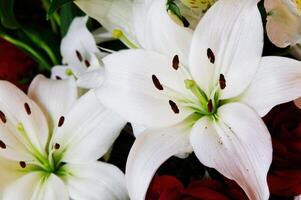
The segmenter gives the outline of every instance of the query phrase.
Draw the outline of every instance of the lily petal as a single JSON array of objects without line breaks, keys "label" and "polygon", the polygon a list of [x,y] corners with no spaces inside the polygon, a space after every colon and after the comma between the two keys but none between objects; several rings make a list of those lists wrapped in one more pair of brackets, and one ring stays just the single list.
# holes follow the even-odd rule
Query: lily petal
[{"label": "lily petal", "polygon": [[232,103],[222,106],[218,111],[219,120],[215,121],[207,117],[201,118],[193,127],[190,140],[194,150],[199,160],[205,165],[209,167],[214,168],[228,178],[233,179],[242,187],[250,199],[257,200],[267,200],[269,197],[269,191],[266,178],[268,170],[272,160],[272,148],[271,139],[268,131],[262,120],[260,118],[253,110],[242,104],[238,103]]},{"label": "lily petal", "polygon": [[171,19],[166,10],[166,1],[162,0],[144,1],[146,0],[136,0],[133,6],[133,10],[134,26],[137,39],[141,45],[144,49],[153,50],[164,54],[171,57],[178,55],[181,61],[184,65],[188,66],[188,60],[190,45],[192,37],[193,32],[191,29],[181,26],[177,24]]},{"label": "lily petal", "polygon": [[190,127],[184,122],[175,126],[167,128],[154,130],[147,130],[142,134],[138,136],[130,152],[127,163],[126,168],[126,181],[130,197],[133,200],[139,200],[144,199],[149,185],[151,181],[153,176],[160,165],[164,163],[170,157],[177,154],[190,152],[192,151],[191,147],[189,143],[189,135]]},{"label": "lily petal", "polygon": [[261,62],[260,67],[253,81],[250,86],[242,97],[241,100],[252,107],[258,112],[260,116],[263,116],[269,112],[271,108],[279,104],[294,100],[301,96],[301,62],[296,60],[291,59],[282,57],[263,57]]},{"label": "lily petal", "polygon": [[90,60],[90,53],[98,53],[100,52],[97,46],[93,36],[89,31],[86,26],[88,18],[87,16],[85,17],[78,17],[73,20],[66,35],[63,39],[61,43],[61,53],[64,60],[72,69],[75,75],[77,76],[82,73],[86,70],[86,66],[84,64],[84,60]]},{"label": "lily petal", "polygon": [[0,198],[3,199],[2,195],[5,188],[6,187],[15,181],[19,178],[24,175],[24,172],[22,172],[18,169],[20,169],[20,165],[17,162],[5,159],[1,157],[0,158],[0,178],[1,176],[0,185]]},{"label": "lily petal", "polygon": [[91,89],[100,87],[103,82],[104,78],[104,68],[99,68],[99,69],[87,72],[83,74],[79,77],[77,81],[77,85],[82,88],[84,88]]},{"label": "lily petal", "polygon": [[[0,123],[4,125],[4,129],[8,129],[10,133],[14,133],[14,137],[25,143],[30,141],[35,148],[42,153],[46,145],[48,137],[48,128],[47,121],[44,115],[36,103],[26,96],[22,91],[12,84],[8,82],[4,81],[0,81],[0,103],[1,119]],[[7,141],[1,141],[5,143]]]},{"label": "lily petal", "polygon": [[69,112],[64,118],[61,125],[56,128],[54,137],[52,141],[53,145],[58,144],[62,147],[56,152],[59,153],[63,152],[63,156],[62,161],[74,163],[81,163],[85,161],[95,161],[104,155],[112,145],[126,123],[120,116],[110,110],[103,107],[93,91],[89,91],[76,102]]},{"label": "lily petal", "polygon": [[124,174],[116,167],[110,164],[105,163],[101,162],[94,162],[89,164],[73,165],[68,164],[67,169],[75,176],[70,176],[66,179],[66,183],[68,187],[70,194],[71,199],[83,200],[101,199],[112,200],[128,200],[127,190],[125,185]]},{"label": "lily petal", "polygon": [[56,199],[65,200],[69,200],[67,189],[62,181],[56,176],[52,174],[48,177],[44,174],[40,172],[34,172],[26,175],[22,177],[7,187],[4,191],[3,196],[3,200],[18,200],[22,199],[41,200],[58,200]]},{"label": "lily petal", "polygon": [[268,36],[271,41],[277,46],[282,48],[291,45],[295,45],[301,42],[301,12],[296,4],[297,4],[297,1],[283,0],[264,0],[264,6],[268,14],[266,27]]},{"label": "lily petal", "polygon": [[217,1],[207,12],[201,20],[194,33],[191,47],[190,58],[190,62],[191,72],[195,79],[203,90],[209,95],[214,88],[219,86],[219,80],[221,73],[225,76],[226,86],[221,92],[221,99],[234,97],[240,94],[247,88],[256,72],[261,58],[263,46],[263,30],[261,16],[257,7],[257,0],[229,0],[227,1]]},{"label": "lily petal", "polygon": [[77,98],[77,86],[75,81],[72,77],[68,79],[64,80],[54,80],[45,78],[43,75],[37,75],[29,87],[28,96],[36,102],[44,112],[48,119],[49,125],[52,128],[56,126],[62,114],[69,110]]},{"label": "lily petal", "polygon": [[51,79],[56,79],[58,80],[63,79],[67,79],[71,77],[68,74],[68,73],[71,69],[72,72],[72,69],[70,67],[62,65],[58,66],[54,66],[51,70]]},{"label": "lily petal", "polygon": [[132,0],[113,0],[109,1],[105,0],[76,0],[74,3],[86,13],[93,18],[100,22],[106,29],[112,33],[115,30],[122,30],[125,34],[132,41],[135,43],[135,36],[133,32],[132,11]]},{"label": "lily petal", "polygon": [[[142,50],[127,50],[112,54],[102,59],[106,67],[106,79],[102,86],[96,90],[99,98],[105,105],[117,112],[124,118],[133,123],[142,124],[148,127],[158,127],[167,126],[178,123],[190,115],[192,111],[181,106],[181,101],[185,101],[187,95],[190,95],[189,98],[193,96],[185,87],[184,80],[187,78],[178,70],[174,70],[172,66],[172,58],[169,58],[155,52]],[[179,112],[175,113],[169,104],[169,100],[171,100],[171,95],[173,100],[178,99],[177,105]],[[160,83],[154,84],[154,75]],[[163,90],[158,90],[158,84],[162,86]]]}]

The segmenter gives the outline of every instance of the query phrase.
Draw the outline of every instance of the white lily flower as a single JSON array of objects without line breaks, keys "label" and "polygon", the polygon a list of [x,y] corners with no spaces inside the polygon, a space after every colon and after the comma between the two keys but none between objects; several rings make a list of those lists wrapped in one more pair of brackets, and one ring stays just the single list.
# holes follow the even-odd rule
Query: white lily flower
[{"label": "white lily flower", "polygon": [[0,92],[1,96],[0,107],[1,130],[0,135],[0,165],[1,173],[5,173],[8,178],[1,176],[1,192],[3,200],[17,200],[24,199],[39,200],[76,199],[80,200],[105,199],[128,199],[123,173],[115,166],[97,161],[111,146],[125,124],[121,118],[101,105],[92,90],[77,100],[77,87],[74,79],[62,80],[51,80],[39,75],[34,80],[30,86],[28,96],[27,96],[15,86],[5,81],[0,81]]},{"label": "white lily flower", "polygon": [[[256,5],[258,1],[240,0],[223,0],[214,4],[204,16],[198,25],[193,35],[190,50],[188,44],[191,39],[183,30],[170,27],[169,34],[157,38],[156,42],[170,51],[166,54],[148,50],[126,50],[109,55],[103,59],[106,69],[106,78],[102,86],[97,91],[101,101],[107,106],[113,109],[129,121],[154,128],[146,130],[143,134],[138,136],[132,148],[127,162],[126,175],[127,186],[132,200],[140,200],[145,198],[146,191],[153,176],[160,165],[170,157],[177,154],[194,151],[200,161],[208,167],[214,168],[227,177],[236,181],[252,200],[266,200],[270,196],[266,178],[272,159],[272,147],[270,135],[261,118],[274,106],[295,99],[301,95],[301,62],[292,59],[280,57],[262,57],[263,41],[263,26],[260,14]],[[150,26],[149,31],[154,34],[159,31]]]},{"label": "white lily flower", "polygon": [[300,196],[297,196],[293,199],[296,200],[301,200],[301,194]]},{"label": "white lily flower", "polygon": [[265,0],[264,5],[266,10],[268,14],[266,27],[269,38],[276,46],[281,47],[285,47],[290,45],[293,46],[301,42],[301,0]]},{"label": "white lily flower", "polygon": [[85,88],[89,89],[99,87],[103,81],[104,71],[103,64],[101,59],[108,54],[102,53],[97,47],[96,42],[93,36],[89,31],[86,26],[88,18],[87,16],[84,17],[79,17],[75,18],[71,24],[69,29],[66,35],[63,39],[61,43],[61,53],[63,58],[63,62],[67,65],[60,66],[56,66],[52,68],[52,72],[51,79],[65,79],[73,76],[77,79],[77,83],[79,87]]}]

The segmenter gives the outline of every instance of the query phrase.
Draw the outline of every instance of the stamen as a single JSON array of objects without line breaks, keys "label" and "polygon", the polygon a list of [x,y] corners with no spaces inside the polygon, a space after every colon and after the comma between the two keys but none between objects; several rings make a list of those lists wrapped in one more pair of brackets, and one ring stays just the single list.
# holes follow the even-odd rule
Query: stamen
[{"label": "stamen", "polygon": [[87,60],[84,61],[84,62],[87,68],[90,67],[90,62]]},{"label": "stamen", "polygon": [[171,100],[169,100],[169,104],[171,108],[175,114],[179,114],[179,112],[180,112],[178,107],[176,103]]},{"label": "stamen", "polygon": [[55,76],[55,77],[57,80],[61,80],[63,79],[59,76]]},{"label": "stamen", "polygon": [[179,56],[177,55],[175,55],[172,61],[172,66],[176,71],[179,67]]},{"label": "stamen", "polygon": [[211,63],[214,64],[215,62],[215,56],[213,52],[209,47],[207,50],[207,56]]},{"label": "stamen", "polygon": [[152,80],[155,87],[159,90],[163,90],[163,87],[159,80],[156,76],[157,75],[152,75]]},{"label": "stamen", "polygon": [[82,62],[83,60],[83,58],[81,54],[77,49],[76,51],[76,55],[79,61]]},{"label": "stamen", "polygon": [[3,123],[6,123],[7,121],[5,114],[1,111],[0,112],[0,118]]},{"label": "stamen", "polygon": [[65,119],[64,116],[61,116],[58,123],[58,127],[61,127],[64,123]]},{"label": "stamen", "polygon": [[19,164],[21,167],[21,168],[25,168],[26,167],[26,163],[24,161],[20,161]]},{"label": "stamen", "polygon": [[193,93],[198,99],[203,106],[206,106],[207,102],[207,98],[205,92],[200,89],[195,81],[190,79],[187,79],[183,82],[185,83],[185,87]]},{"label": "stamen", "polygon": [[226,82],[225,78],[223,74],[220,74],[219,81],[220,88],[223,90],[226,86]]},{"label": "stamen", "polygon": [[0,141],[0,148],[5,149],[6,149],[6,145],[1,139]]},{"label": "stamen", "polygon": [[60,144],[56,143],[54,146],[54,149],[58,150],[59,148],[60,150]]},{"label": "stamen", "polygon": [[30,115],[31,114],[31,110],[28,103],[25,103],[24,106],[25,109],[27,114]]},{"label": "stamen", "polygon": [[208,102],[207,106],[209,114],[210,113],[213,111],[213,104],[211,98]]}]

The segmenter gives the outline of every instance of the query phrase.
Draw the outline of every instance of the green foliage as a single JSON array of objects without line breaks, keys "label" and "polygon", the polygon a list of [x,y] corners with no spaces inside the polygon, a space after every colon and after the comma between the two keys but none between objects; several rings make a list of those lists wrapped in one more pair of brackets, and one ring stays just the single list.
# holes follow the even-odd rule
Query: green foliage
[{"label": "green foliage", "polygon": [[52,0],[50,4],[50,5],[47,15],[48,18],[53,15],[53,13],[63,5],[67,3],[74,1],[72,0]]}]

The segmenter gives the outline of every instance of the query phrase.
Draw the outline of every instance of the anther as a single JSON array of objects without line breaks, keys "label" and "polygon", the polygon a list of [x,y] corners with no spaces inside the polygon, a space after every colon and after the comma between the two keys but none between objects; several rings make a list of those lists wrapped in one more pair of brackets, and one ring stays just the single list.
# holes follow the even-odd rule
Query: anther
[{"label": "anther", "polygon": [[177,55],[175,55],[172,61],[172,66],[176,71],[179,67],[179,56]]},{"label": "anther", "polygon": [[159,90],[163,90],[163,86],[161,84],[159,80],[156,76],[157,75],[152,75],[152,80],[155,87]]},{"label": "anther", "polygon": [[24,161],[20,161],[19,164],[21,167],[21,168],[25,168],[26,167],[26,163]]},{"label": "anther", "polygon": [[5,149],[6,149],[6,145],[1,139],[0,141],[0,148]]},{"label": "anther", "polygon": [[215,56],[213,52],[209,47],[207,50],[207,56],[211,63],[214,64],[215,62]]},{"label": "anther", "polygon": [[65,119],[64,116],[62,116],[59,118],[58,127],[61,127],[64,123]]},{"label": "anther", "polygon": [[90,67],[90,62],[87,60],[84,61],[84,62],[86,66],[86,67]]},{"label": "anther", "polygon": [[5,114],[1,111],[0,112],[0,118],[3,123],[6,123],[7,121]]},{"label": "anther", "polygon": [[223,74],[220,74],[219,81],[220,88],[223,89],[226,87],[226,82],[225,78]]},{"label": "anther", "polygon": [[63,79],[59,76],[55,76],[55,77],[57,80],[61,80]]},{"label": "anther", "polygon": [[29,104],[28,103],[24,103],[24,107],[27,114],[30,115],[31,114],[31,110]]},{"label": "anther", "polygon": [[76,51],[76,55],[79,61],[82,62],[83,60],[83,58],[81,54],[77,49]]},{"label": "anther", "polygon": [[54,149],[58,150],[59,148],[60,150],[60,144],[56,143],[54,146]]},{"label": "anther", "polygon": [[171,100],[169,100],[169,104],[171,108],[175,114],[179,114],[179,112],[180,112],[178,107],[176,103]]},{"label": "anther", "polygon": [[210,113],[213,111],[213,104],[211,98],[208,102],[207,106],[209,114]]}]

